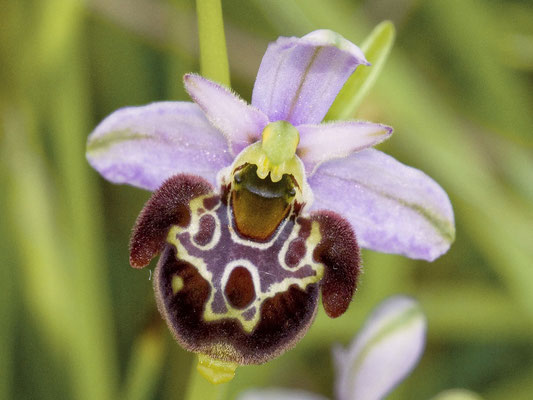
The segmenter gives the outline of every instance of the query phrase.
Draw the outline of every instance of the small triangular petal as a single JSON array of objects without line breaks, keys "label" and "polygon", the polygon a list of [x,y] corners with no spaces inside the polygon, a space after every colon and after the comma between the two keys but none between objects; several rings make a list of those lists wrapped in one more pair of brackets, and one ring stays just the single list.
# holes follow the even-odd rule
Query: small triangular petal
[{"label": "small triangular petal", "polygon": [[222,86],[214,82],[195,74],[186,74],[184,77],[184,84],[187,91],[191,97],[201,108],[213,126],[217,128],[222,132],[229,142],[233,156],[237,154],[247,146],[261,139],[261,134],[264,128],[268,123],[268,119],[264,113],[248,104],[229,89]]},{"label": "small triangular petal", "polygon": [[230,154],[227,142],[223,135],[211,125],[197,105],[189,102],[158,102],[144,106],[123,108],[116,111],[103,120],[88,137],[87,148],[87,160],[105,178],[114,183],[124,183],[152,191],[156,189],[168,178],[178,173],[186,173],[199,175],[215,186],[217,172],[231,163],[233,158]]},{"label": "small triangular petal", "polygon": [[318,30],[301,38],[291,37],[281,37],[275,42],[270,44],[263,58],[255,83],[252,98],[252,104],[267,114],[271,121],[284,120],[296,125],[320,123],[347,79],[358,66],[362,64],[368,65],[363,53],[358,47],[338,34],[328,30]]},{"label": "small triangular petal", "polygon": [[373,146],[387,139],[391,136],[393,130],[390,126],[363,121],[343,121],[313,125],[301,125],[297,127],[300,134],[300,144],[299,142],[297,153],[304,163],[307,175],[311,175],[321,163],[329,160],[346,157],[351,154]]},{"label": "small triangular petal", "polygon": [[418,362],[424,349],[426,329],[426,319],[417,302],[410,298],[402,296],[396,296],[385,301],[373,312],[358,335],[348,349],[336,349],[334,353],[337,371],[336,392],[338,400],[377,400],[381,399],[406,377]]},{"label": "small triangular petal", "polygon": [[442,188],[431,178],[419,170],[406,166],[393,158],[375,149],[367,149],[345,158],[324,162],[308,180],[314,195],[314,202],[310,210],[328,209],[338,213],[351,222],[360,246],[381,252],[401,254],[411,258],[432,261],[447,251],[455,238],[454,215],[449,198]]}]

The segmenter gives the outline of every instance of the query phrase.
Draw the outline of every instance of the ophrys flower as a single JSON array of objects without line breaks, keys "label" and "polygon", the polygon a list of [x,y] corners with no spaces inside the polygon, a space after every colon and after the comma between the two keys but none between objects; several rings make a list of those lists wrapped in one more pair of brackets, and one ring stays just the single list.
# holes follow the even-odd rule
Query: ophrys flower
[{"label": "ophrys flower", "polygon": [[320,124],[341,87],[358,65],[368,64],[359,48],[334,32],[321,30],[300,38],[282,38],[270,45],[263,59],[254,88],[251,106],[228,89],[197,75],[185,75],[185,86],[195,103],[166,102],[118,110],[102,122],[88,138],[88,160],[109,181],[128,184],[155,191],[137,220],[130,246],[130,264],[138,268],[146,266],[157,253],[162,253],[153,282],[159,307],[177,340],[186,348],[216,360],[244,364],[264,362],[294,345],[307,330],[316,312],[320,290],[326,312],[333,318],[345,312],[355,291],[360,267],[359,244],[368,248],[431,260],[446,251],[454,237],[453,214],[447,195],[432,179],[376,150],[366,149],[388,138],[393,130],[388,126],[361,121],[348,121]]}]

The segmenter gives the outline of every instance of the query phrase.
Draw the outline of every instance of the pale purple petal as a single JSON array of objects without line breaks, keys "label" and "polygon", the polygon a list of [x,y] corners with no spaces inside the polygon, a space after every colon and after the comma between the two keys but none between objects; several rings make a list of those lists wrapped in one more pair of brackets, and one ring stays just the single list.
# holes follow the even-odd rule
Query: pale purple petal
[{"label": "pale purple petal", "polygon": [[390,126],[363,121],[341,121],[314,125],[301,125],[297,127],[300,134],[300,144],[299,142],[297,153],[304,163],[307,175],[311,175],[314,171],[322,162],[338,158],[343,158],[353,153],[375,145],[389,138],[393,130]]},{"label": "pale purple petal", "polygon": [[177,173],[186,173],[198,175],[215,185],[217,172],[232,162],[233,158],[229,152],[227,141],[219,131],[212,127],[196,104],[187,102],[159,102],[144,106],[123,108],[116,111],[103,120],[89,136],[87,146],[87,160],[105,178],[114,183],[124,183],[150,190],[155,190],[169,177]]},{"label": "pale purple petal", "polygon": [[448,197],[442,188],[432,179],[421,171],[402,164],[393,158],[375,149],[367,149],[343,159],[328,161],[322,164],[308,181],[313,191],[315,201],[311,210],[328,209],[337,212],[347,218],[351,223],[361,246],[380,252],[402,254],[411,258],[431,261],[447,251],[455,236],[453,211]]},{"label": "pale purple petal", "polygon": [[311,393],[304,391],[298,390],[276,389],[269,389],[267,390],[250,390],[245,392],[238,397],[237,400],[327,400],[324,397]]},{"label": "pale purple petal", "polygon": [[301,38],[289,37],[282,37],[269,45],[261,63],[254,87],[252,98],[252,104],[267,114],[271,121],[284,120],[296,125],[307,124],[315,124],[321,122],[345,82],[359,64],[369,65],[359,48],[338,34],[328,30],[320,30],[311,33]]},{"label": "pale purple petal", "polygon": [[242,149],[251,144],[260,140],[263,129],[269,122],[267,116],[259,110],[249,105],[229,89],[222,86],[214,82],[194,74],[187,74],[184,78],[184,84],[187,91],[193,100],[201,107],[209,121],[223,133],[229,141],[231,150],[234,155],[238,154]]},{"label": "pale purple petal", "polygon": [[381,399],[406,377],[418,362],[422,354],[425,345],[426,325],[426,319],[417,302],[410,298],[402,296],[396,296],[385,301],[375,310],[348,349],[336,349],[334,353],[337,376],[335,387],[338,400],[377,400]]}]

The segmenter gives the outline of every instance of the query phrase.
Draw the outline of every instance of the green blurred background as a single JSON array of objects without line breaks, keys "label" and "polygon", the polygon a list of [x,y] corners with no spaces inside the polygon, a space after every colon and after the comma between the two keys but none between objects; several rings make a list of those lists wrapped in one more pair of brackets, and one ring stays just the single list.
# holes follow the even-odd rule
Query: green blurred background
[{"label": "green blurred background", "polygon": [[[355,116],[395,126],[395,134],[381,149],[433,176],[449,193],[456,213],[457,239],[449,252],[433,264],[365,251],[365,272],[351,309],[340,319],[329,320],[321,310],[313,327],[296,348],[267,365],[239,368],[227,394],[232,399],[245,388],[274,386],[306,389],[332,397],[334,374],[330,350],[335,343],[347,345],[368,312],[384,297],[403,292],[419,299],[429,319],[428,346],[416,371],[391,395],[390,399],[428,399],[445,388],[466,387],[490,399],[533,399],[533,6],[530,1],[420,0],[223,0],[233,87],[248,100],[265,45],[279,36],[301,35],[318,28],[330,28],[359,44],[377,23],[388,18],[397,26],[397,41],[385,69]],[[173,342],[155,309],[149,270],[132,270],[128,264],[129,231],[149,192],[108,184],[85,162],[85,137],[101,119],[119,107],[169,99],[187,100],[180,77],[186,72],[199,70],[194,2],[190,0],[0,0],[0,316],[0,399],[183,399],[193,357]]]}]

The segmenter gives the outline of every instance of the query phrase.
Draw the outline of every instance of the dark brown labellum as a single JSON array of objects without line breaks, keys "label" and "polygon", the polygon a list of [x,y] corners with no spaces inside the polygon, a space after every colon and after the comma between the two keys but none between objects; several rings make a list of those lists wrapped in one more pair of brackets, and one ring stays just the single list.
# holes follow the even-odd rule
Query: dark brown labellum
[{"label": "dark brown labellum", "polygon": [[284,176],[280,182],[273,183],[269,177],[263,180],[257,177],[255,166],[244,166],[230,184],[223,186],[222,196],[215,195],[208,184],[199,178],[181,175],[171,178],[152,196],[139,217],[132,237],[130,258],[134,267],[146,265],[152,257],[162,251],[155,275],[154,284],[158,306],[174,336],[185,348],[217,359],[245,364],[263,363],[291,348],[306,332],[316,313],[320,288],[327,314],[335,318],[346,310],[354,293],[359,269],[359,250],[352,230],[346,221],[334,213],[320,212],[307,217],[298,215],[303,206],[294,201],[296,187],[290,177]]}]

